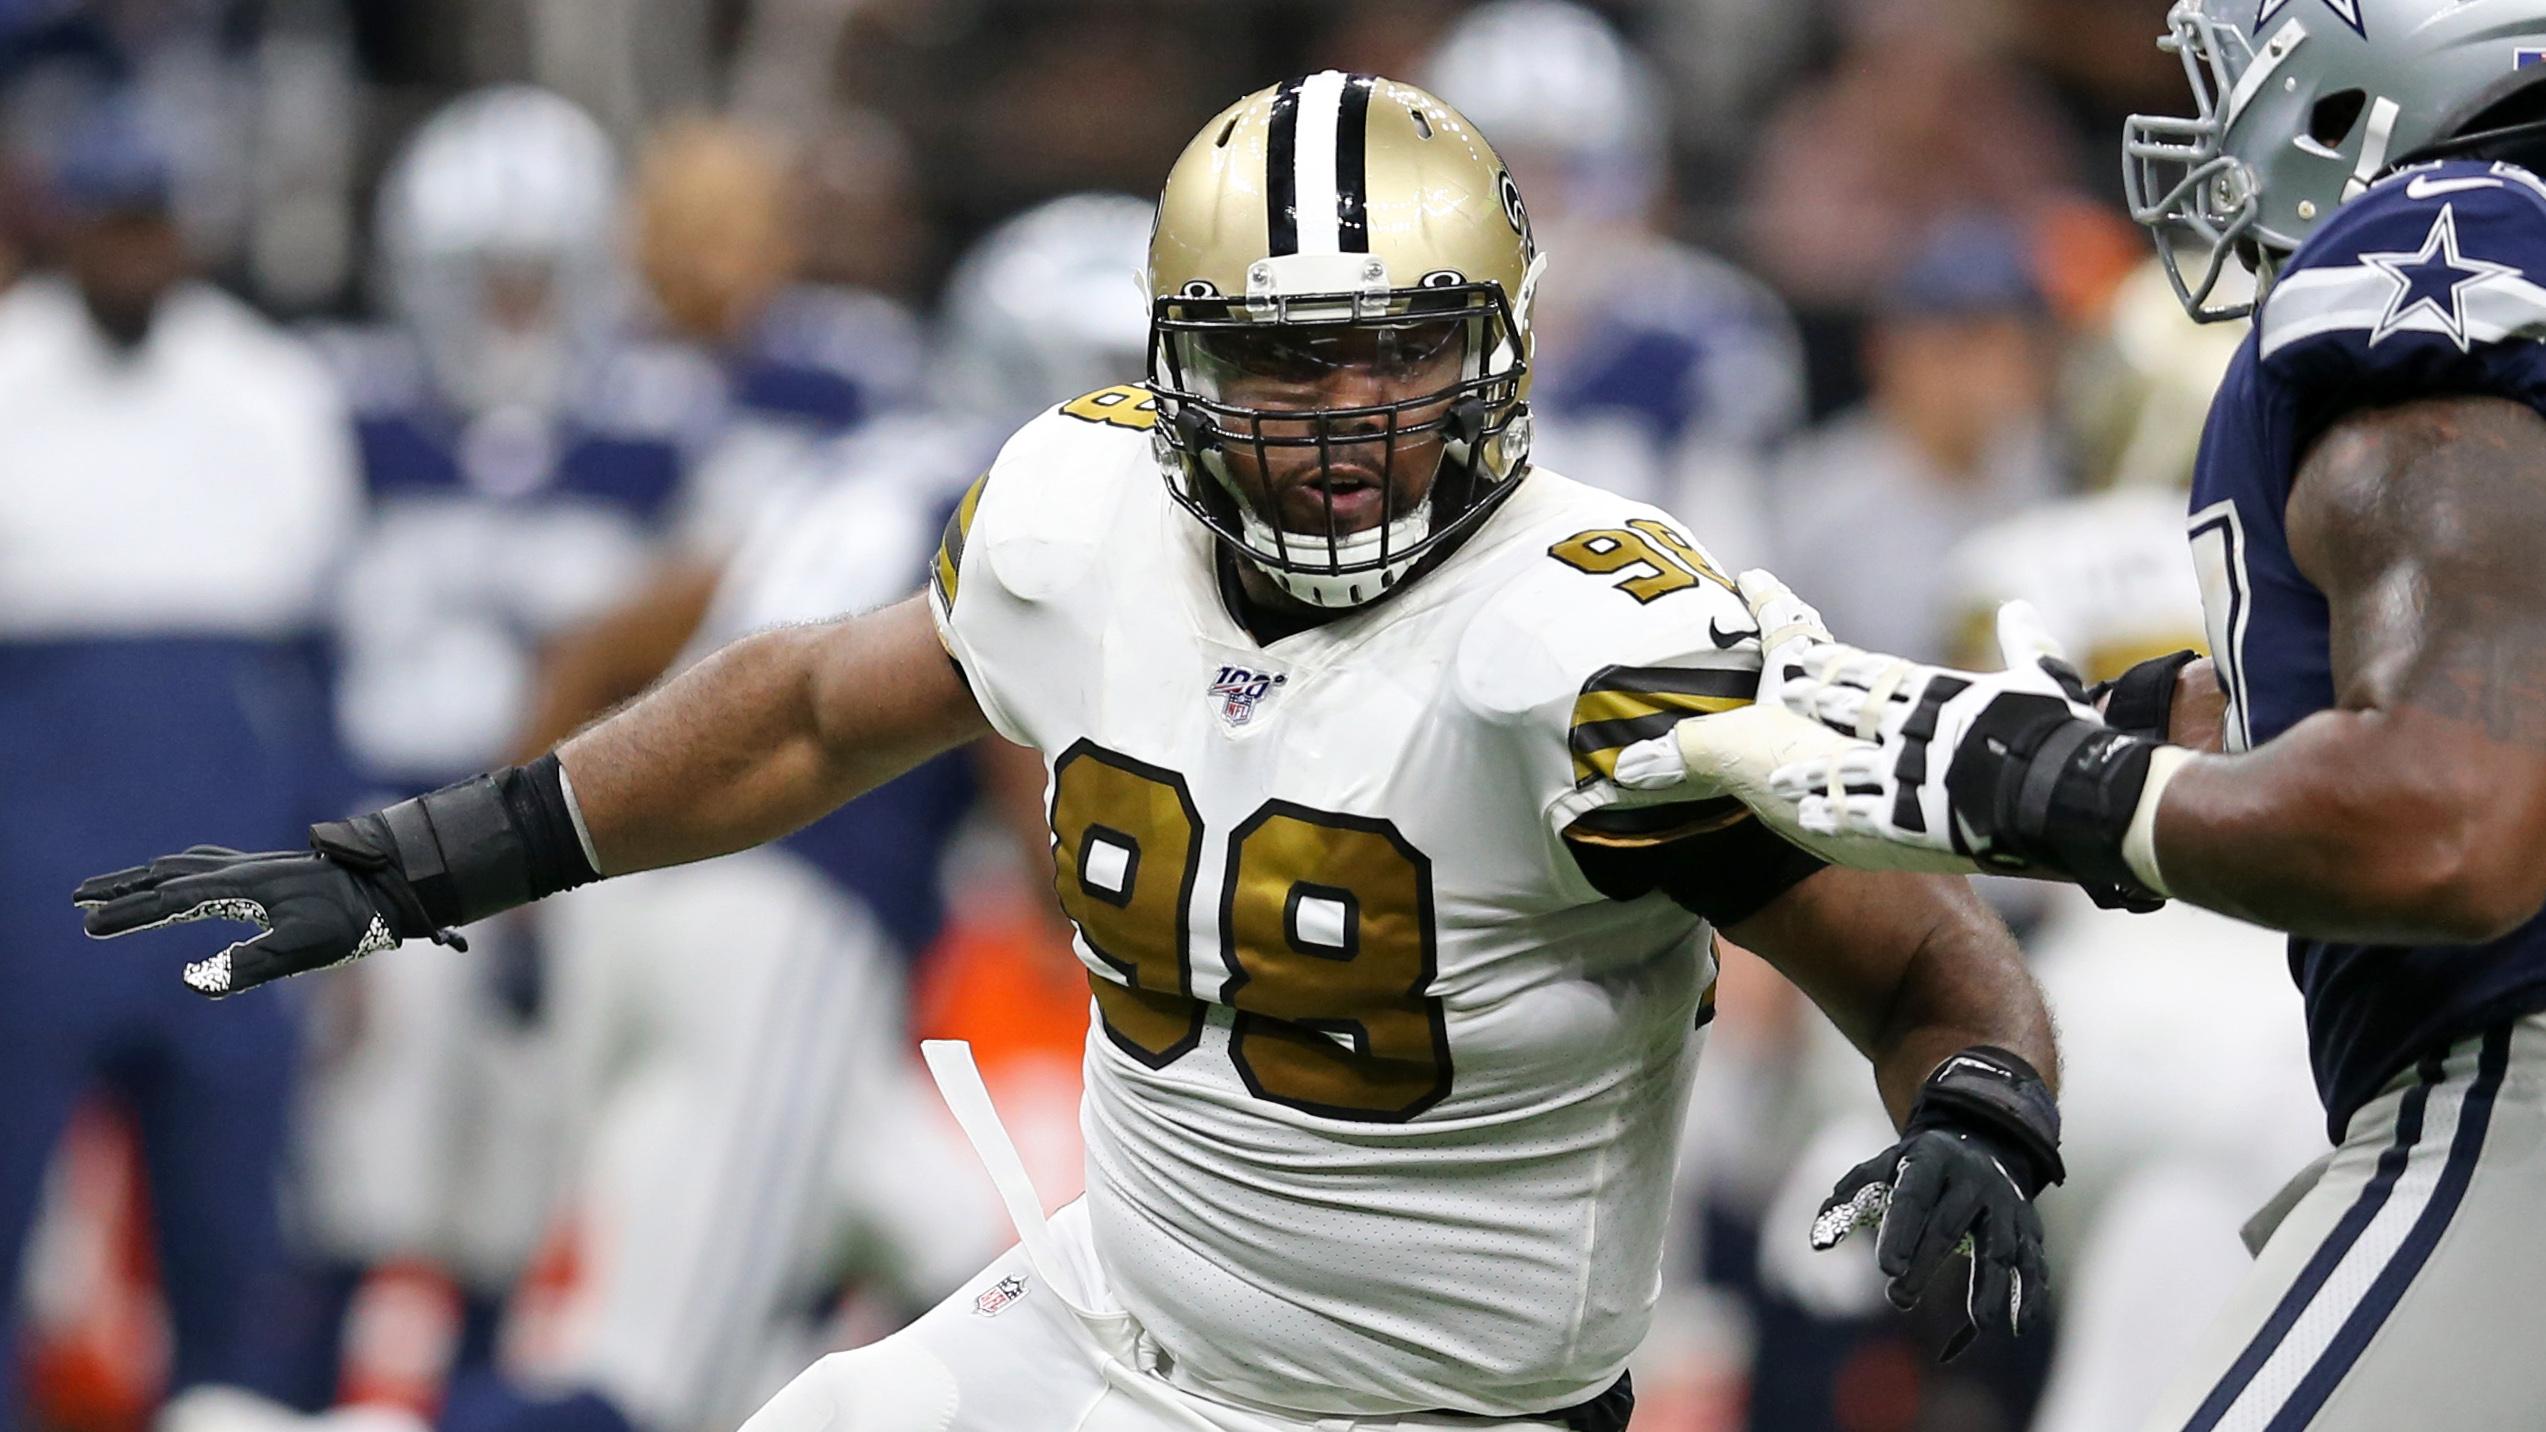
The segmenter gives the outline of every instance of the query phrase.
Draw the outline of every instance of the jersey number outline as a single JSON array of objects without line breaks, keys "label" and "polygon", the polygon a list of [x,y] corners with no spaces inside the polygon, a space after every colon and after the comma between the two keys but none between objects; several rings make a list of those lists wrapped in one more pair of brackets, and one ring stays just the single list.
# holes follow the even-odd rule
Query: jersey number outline
[{"label": "jersey number outline", "polygon": [[1155,427],[1158,415],[1155,395],[1142,385],[1118,385],[1087,393],[1059,406],[1061,413],[1089,422],[1135,430],[1148,430]]},{"label": "jersey number outline", "polygon": [[[1430,861],[1385,820],[1326,812],[1268,799],[1227,838],[1220,909],[1220,954],[1229,973],[1217,1001],[1232,1008],[1229,1057],[1252,1095],[1311,1114],[1364,1122],[1404,1122],[1443,1100],[1453,1084],[1444,1000],[1428,992],[1439,971]],[[1050,810],[1059,900],[1089,949],[1121,982],[1090,972],[1090,983],[1106,1033],[1115,1046],[1151,1069],[1162,1069],[1196,1049],[1206,1023],[1206,1003],[1193,993],[1190,917],[1206,834],[1183,776],[1080,739],[1055,760]]]},{"label": "jersey number outline", "polygon": [[1577,570],[1594,575],[1630,574],[1613,585],[1643,604],[1711,582],[1732,591],[1734,584],[1692,542],[1665,524],[1648,518],[1635,518],[1620,528],[1588,530],[1559,541],[1548,549],[1549,555]]},{"label": "jersey number outline", "polygon": [[2223,744],[2231,753],[2252,749],[2251,716],[2247,706],[2243,652],[2251,610],[2251,583],[2246,566],[2247,545],[2240,514],[2233,499],[2223,499],[2191,515],[2189,523],[2190,546],[2201,595],[2208,643],[2227,706],[2223,727]]}]

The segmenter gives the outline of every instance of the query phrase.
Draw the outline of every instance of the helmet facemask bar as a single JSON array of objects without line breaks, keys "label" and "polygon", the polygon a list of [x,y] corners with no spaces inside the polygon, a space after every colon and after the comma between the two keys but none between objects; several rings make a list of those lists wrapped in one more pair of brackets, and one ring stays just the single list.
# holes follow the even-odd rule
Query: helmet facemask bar
[{"label": "helmet facemask bar", "polygon": [[[2197,320],[2208,322],[2249,316],[2254,302],[2212,305],[2209,299],[2260,216],[2260,194],[2249,165],[2225,151],[2228,98],[2256,57],[2244,32],[2210,17],[2197,0],[2179,0],[2168,16],[2169,32],[2159,47],[2179,54],[2196,103],[2192,117],[2135,115],[2127,121],[2124,142],[2124,185],[2132,217],[2155,234],[2162,263],[2181,302]],[[2186,251],[2199,255],[2198,278],[2186,276]],[[2269,263],[2258,244],[2251,251]]]},{"label": "helmet facemask bar", "polygon": [[[1510,307],[1498,284],[1454,283],[1356,294],[1229,300],[1216,296],[1161,299],[1153,312],[1152,383],[1162,414],[1155,434],[1171,494],[1207,528],[1294,596],[1313,605],[1356,606],[1390,589],[1420,559],[1484,519],[1517,472],[1496,472],[1487,458],[1519,417],[1525,365]],[[1266,388],[1305,393],[1321,373],[1365,362],[1384,375],[1394,362],[1412,365],[1408,381],[1423,381],[1422,363],[1446,363],[1457,344],[1455,375],[1415,390],[1352,406],[1263,401]],[[1408,460],[1428,460],[1428,472],[1408,472]]]}]

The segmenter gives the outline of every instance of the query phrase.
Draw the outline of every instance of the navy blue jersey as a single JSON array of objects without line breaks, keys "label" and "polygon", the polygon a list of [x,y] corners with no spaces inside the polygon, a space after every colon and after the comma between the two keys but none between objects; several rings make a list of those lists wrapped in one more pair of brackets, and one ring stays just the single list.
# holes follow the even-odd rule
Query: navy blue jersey
[{"label": "navy blue jersey", "polygon": [[474,415],[451,404],[434,385],[421,348],[402,331],[336,330],[320,335],[350,397],[364,477],[373,497],[371,524],[345,565],[337,613],[344,665],[338,688],[339,719],[359,771],[385,793],[428,789],[499,761],[517,736],[544,641],[600,614],[644,582],[686,515],[702,454],[724,418],[723,382],[711,363],[676,344],[619,343],[583,367],[556,410],[504,409]]},{"label": "navy blue jersey", "polygon": [[[2239,749],[2264,743],[2334,702],[2328,604],[2290,555],[2284,511],[2296,468],[2315,439],[2346,412],[2434,395],[2494,395],[2546,409],[2546,228],[2546,182],[2515,166],[2463,161],[2415,167],[2390,177],[2338,210],[2284,268],[2214,402],[2195,477],[2190,530],[2213,651],[2230,698],[2229,743]],[[2354,1111],[2419,1056],[2511,1016],[2546,1008],[2546,915],[2485,946],[2377,947],[2293,938],[2290,964],[2305,997],[2315,1077],[2337,1140]]]}]

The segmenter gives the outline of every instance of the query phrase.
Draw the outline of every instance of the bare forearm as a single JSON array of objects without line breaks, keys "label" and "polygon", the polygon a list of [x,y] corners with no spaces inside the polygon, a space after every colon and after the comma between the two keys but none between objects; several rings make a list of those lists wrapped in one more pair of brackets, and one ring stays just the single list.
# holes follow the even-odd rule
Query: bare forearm
[{"label": "bare forearm", "polygon": [[616,874],[697,860],[755,845],[792,831],[926,759],[980,735],[986,726],[935,640],[917,600],[863,617],[766,632],[731,644],[627,708],[564,744],[559,751],[604,874]]},{"label": "bare forearm", "polygon": [[2487,828],[2488,793],[2468,787],[2468,769],[2433,755],[2454,748],[2443,721],[2414,710],[2321,712],[2248,755],[2195,759],[2166,786],[2157,816],[2155,851],[2159,871],[2172,895],[2224,913],[2308,937],[2376,943],[2466,942],[2487,939],[2531,913],[2518,872],[2497,868],[2516,851]]}]

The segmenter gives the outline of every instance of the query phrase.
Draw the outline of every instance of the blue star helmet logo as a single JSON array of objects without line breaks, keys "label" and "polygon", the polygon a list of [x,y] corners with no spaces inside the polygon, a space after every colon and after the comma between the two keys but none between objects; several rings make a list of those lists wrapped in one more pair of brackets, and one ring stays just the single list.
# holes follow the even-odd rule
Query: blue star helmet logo
[{"label": "blue star helmet logo", "polygon": [[2407,252],[2363,253],[2360,262],[2385,274],[2396,286],[2368,341],[2373,347],[2395,332],[2410,326],[2419,331],[2432,331],[2432,325],[2414,321],[2425,313],[2462,351],[2470,347],[2465,307],[2467,292],[2487,282],[2520,273],[2518,267],[2464,257],[2460,250],[2453,206],[2444,204],[2418,250]]},{"label": "blue star helmet logo", "polygon": [[[2361,10],[2362,0],[2322,0],[2320,1],[2357,34],[2366,39],[2365,25]],[[2256,24],[2258,42],[2263,27],[2290,5],[2291,0],[2263,0]]]}]

